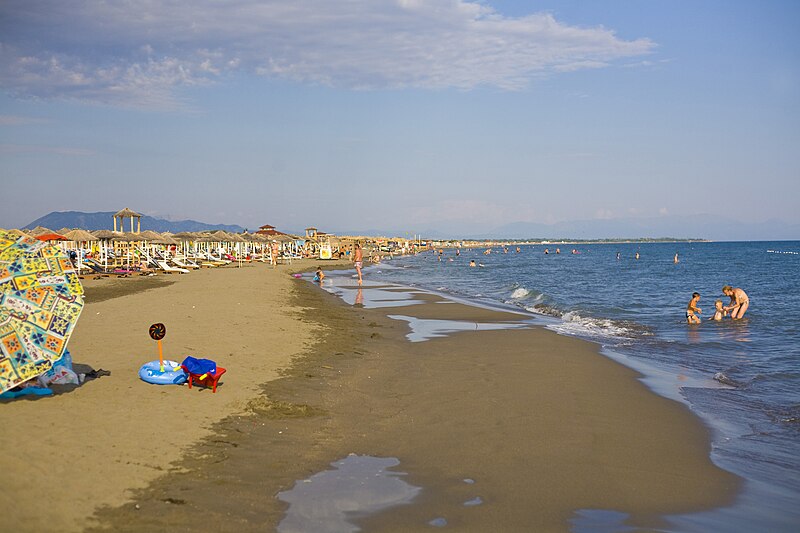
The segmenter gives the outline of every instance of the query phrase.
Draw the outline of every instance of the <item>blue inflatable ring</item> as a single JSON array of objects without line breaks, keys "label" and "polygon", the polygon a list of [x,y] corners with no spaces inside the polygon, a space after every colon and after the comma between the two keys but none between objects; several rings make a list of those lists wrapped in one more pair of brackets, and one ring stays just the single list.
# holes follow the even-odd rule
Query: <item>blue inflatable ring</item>
[{"label": "blue inflatable ring", "polygon": [[[160,369],[160,362],[157,360],[146,363],[139,369],[139,377],[144,381],[153,384],[161,385],[182,384],[186,382],[187,376],[180,367],[180,364],[174,361],[164,360],[164,373]],[[171,369],[178,367],[177,372]]]}]

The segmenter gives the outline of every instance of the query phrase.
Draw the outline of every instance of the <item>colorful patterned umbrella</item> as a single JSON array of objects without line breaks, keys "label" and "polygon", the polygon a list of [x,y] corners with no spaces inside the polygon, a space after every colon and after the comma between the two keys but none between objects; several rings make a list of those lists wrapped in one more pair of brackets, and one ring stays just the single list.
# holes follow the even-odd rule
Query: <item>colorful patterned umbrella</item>
[{"label": "colorful patterned umbrella", "polygon": [[66,255],[55,245],[29,237],[20,237],[0,230],[0,392],[4,392],[50,369],[53,363],[62,356],[83,307],[83,289],[73,266]]}]

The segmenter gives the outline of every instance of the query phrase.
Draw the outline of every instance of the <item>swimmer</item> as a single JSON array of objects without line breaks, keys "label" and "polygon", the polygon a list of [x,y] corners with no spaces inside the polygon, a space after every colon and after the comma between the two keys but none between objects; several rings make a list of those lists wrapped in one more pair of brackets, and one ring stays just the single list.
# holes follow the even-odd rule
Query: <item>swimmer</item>
[{"label": "swimmer", "polygon": [[702,313],[702,311],[697,305],[701,297],[698,292],[694,292],[686,310],[686,318],[688,324],[697,324],[701,322],[700,318],[697,315]]},{"label": "swimmer", "polygon": [[729,311],[731,318],[735,320],[742,318],[749,307],[749,298],[745,292],[740,288],[734,288],[726,284],[722,289],[723,294],[730,297],[730,304],[724,307],[724,310]]},{"label": "swimmer", "polygon": [[639,260],[640,256],[639,252],[637,251],[635,254],[635,259],[638,260]]},{"label": "swimmer", "polygon": [[725,315],[726,317],[728,313],[724,308],[722,300],[715,300],[715,313],[713,317],[708,320],[721,321]]},{"label": "swimmer", "polygon": [[471,260],[469,264],[470,267],[476,267],[476,265],[475,260]]},{"label": "swimmer", "polygon": [[616,254],[616,259],[619,260],[620,260],[621,256],[621,253],[618,251]]}]

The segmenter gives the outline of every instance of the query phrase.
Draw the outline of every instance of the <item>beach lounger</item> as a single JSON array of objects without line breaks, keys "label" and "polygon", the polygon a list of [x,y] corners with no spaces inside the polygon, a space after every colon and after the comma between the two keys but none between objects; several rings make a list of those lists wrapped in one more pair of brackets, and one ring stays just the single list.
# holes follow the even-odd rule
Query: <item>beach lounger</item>
[{"label": "beach lounger", "polygon": [[166,261],[157,261],[159,268],[163,270],[168,273],[188,273],[190,270],[182,268],[174,267],[170,266]]},{"label": "beach lounger", "polygon": [[187,269],[199,269],[200,267],[199,265],[185,261],[176,257],[171,260],[177,267]]}]

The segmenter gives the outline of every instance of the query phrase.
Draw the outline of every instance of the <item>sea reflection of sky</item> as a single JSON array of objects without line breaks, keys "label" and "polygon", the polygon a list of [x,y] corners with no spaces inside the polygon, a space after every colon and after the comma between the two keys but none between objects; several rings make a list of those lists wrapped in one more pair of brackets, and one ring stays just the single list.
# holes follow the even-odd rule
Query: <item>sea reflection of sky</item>
[{"label": "sea reflection of sky", "polygon": [[289,504],[289,509],[277,528],[278,533],[310,532],[327,533],[347,533],[359,531],[359,527],[347,520],[356,515],[363,516],[396,506],[410,503],[422,489],[407,483],[399,477],[405,473],[386,470],[401,463],[395,458],[381,458],[351,454],[343,460],[332,463],[333,469],[314,474],[310,478],[298,481],[292,489],[278,494],[277,498]]}]

